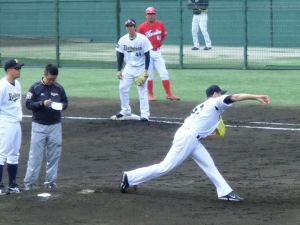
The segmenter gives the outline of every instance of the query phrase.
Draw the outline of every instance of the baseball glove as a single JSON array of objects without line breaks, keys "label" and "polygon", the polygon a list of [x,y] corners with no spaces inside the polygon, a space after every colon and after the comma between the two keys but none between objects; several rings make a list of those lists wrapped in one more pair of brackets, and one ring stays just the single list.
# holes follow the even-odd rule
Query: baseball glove
[{"label": "baseball glove", "polygon": [[140,75],[135,78],[135,81],[136,85],[141,86],[145,83],[148,77],[147,71],[143,71]]},{"label": "baseball glove", "polygon": [[219,124],[217,128],[216,129],[216,135],[220,137],[224,137],[226,132],[226,128],[224,122],[222,118],[220,118]]}]

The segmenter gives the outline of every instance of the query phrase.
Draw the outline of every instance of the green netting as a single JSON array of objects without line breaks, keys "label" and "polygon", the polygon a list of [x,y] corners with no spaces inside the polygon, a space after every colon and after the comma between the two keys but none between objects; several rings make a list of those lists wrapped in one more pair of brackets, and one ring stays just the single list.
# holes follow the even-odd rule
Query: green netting
[{"label": "green netting", "polygon": [[[154,1],[136,0],[120,0],[120,12],[118,8],[118,0],[69,0],[51,1],[47,0],[31,1],[27,0],[17,1],[12,0],[8,1],[0,0],[0,61],[13,57],[20,59],[30,66],[41,66],[49,62],[57,63],[61,66],[81,66],[105,68],[115,68],[115,44],[120,36],[126,33],[122,22],[127,18],[133,18],[139,23],[144,21],[144,11],[147,6],[154,6],[157,10],[157,19],[162,20],[165,24],[168,31],[168,36],[162,48],[162,52],[169,68],[242,68],[246,67],[256,69],[300,69],[300,31],[299,27],[300,15],[300,0],[213,0],[209,1],[208,22],[208,29],[213,45],[213,49],[209,51],[191,51],[192,41],[191,29],[192,13],[186,6],[186,1],[158,0]],[[200,45],[204,46],[204,41],[201,33],[199,33]]]}]

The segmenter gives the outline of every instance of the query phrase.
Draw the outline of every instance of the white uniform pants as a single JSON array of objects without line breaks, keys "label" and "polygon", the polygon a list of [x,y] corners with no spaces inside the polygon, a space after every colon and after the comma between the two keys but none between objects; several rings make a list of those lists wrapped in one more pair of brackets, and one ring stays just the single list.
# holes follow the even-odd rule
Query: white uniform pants
[{"label": "white uniform pants", "polygon": [[161,80],[169,80],[169,76],[168,72],[166,68],[165,62],[161,54],[161,53],[160,49],[159,49],[155,51],[151,50],[150,53],[150,62],[148,72],[149,75],[148,80],[153,80],[153,78],[154,70],[155,70],[159,73]]},{"label": "white uniform pants", "polygon": [[231,187],[228,184],[216,167],[213,160],[208,152],[204,146],[200,143],[196,137],[188,132],[182,127],[176,132],[173,143],[171,148],[162,162],[155,164],[151,166],[145,167],[130,171],[124,172],[127,174],[129,185],[132,186],[137,185],[146,181],[162,176],[181,164],[185,160],[190,156],[204,172],[208,177],[214,185],[216,189],[218,197],[226,195],[232,191]]},{"label": "white uniform pants", "polygon": [[[129,115],[133,112],[131,112],[130,102],[130,98],[129,94],[132,83],[134,83],[134,79],[139,75],[145,70],[144,65],[143,66],[137,67],[131,67],[125,66],[124,70],[122,74],[122,80],[120,80],[119,87],[119,92],[121,104],[121,109],[120,113],[124,115]],[[137,86],[138,93],[140,105],[140,113],[141,117],[149,119],[150,114],[148,97],[147,86],[147,82],[145,82],[145,84],[141,86]]]},{"label": "white uniform pants", "polygon": [[21,129],[20,122],[9,122],[2,120],[0,120],[0,165],[4,165],[5,163],[12,164],[18,164],[20,147],[21,147]]},{"label": "white uniform pants", "polygon": [[198,15],[193,15],[192,24],[192,32],[193,42],[194,46],[199,48],[200,46],[198,37],[199,27],[203,35],[205,42],[206,47],[211,47],[212,45],[207,28],[207,24],[208,18],[207,13],[203,13]]}]

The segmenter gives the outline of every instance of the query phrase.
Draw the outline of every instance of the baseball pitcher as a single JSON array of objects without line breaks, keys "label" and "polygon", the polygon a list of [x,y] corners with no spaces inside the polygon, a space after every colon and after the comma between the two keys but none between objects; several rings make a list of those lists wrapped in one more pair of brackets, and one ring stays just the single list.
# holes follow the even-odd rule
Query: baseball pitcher
[{"label": "baseball pitcher", "polygon": [[265,95],[241,94],[225,95],[225,91],[215,84],[206,89],[207,100],[195,107],[192,111],[191,115],[186,118],[182,126],[176,131],[171,148],[164,159],[160,163],[145,167],[125,172],[124,171],[120,189],[123,194],[128,187],[137,185],[150,180],[161,176],[167,173],[181,164],[190,156],[204,172],[216,188],[218,199],[229,201],[239,201],[244,200],[234,192],[217,168],[211,156],[202,143],[203,139],[213,136],[217,134],[216,130],[221,121],[221,114],[235,102],[247,100],[255,100],[265,104],[269,104],[269,97]]}]

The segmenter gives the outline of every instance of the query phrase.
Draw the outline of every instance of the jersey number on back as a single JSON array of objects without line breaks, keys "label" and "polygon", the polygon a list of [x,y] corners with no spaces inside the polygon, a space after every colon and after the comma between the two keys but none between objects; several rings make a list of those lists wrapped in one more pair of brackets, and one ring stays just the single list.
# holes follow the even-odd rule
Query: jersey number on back
[{"label": "jersey number on back", "polygon": [[203,108],[204,106],[204,104],[200,104],[202,105],[199,105],[192,110],[192,114],[197,114],[198,115]]}]

